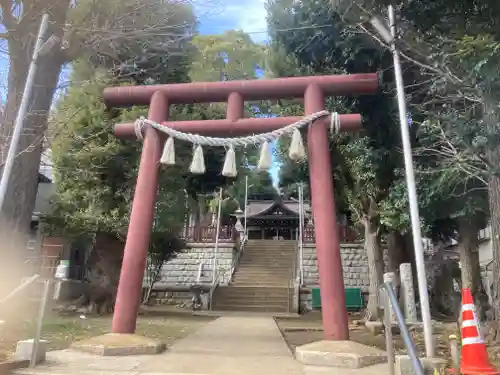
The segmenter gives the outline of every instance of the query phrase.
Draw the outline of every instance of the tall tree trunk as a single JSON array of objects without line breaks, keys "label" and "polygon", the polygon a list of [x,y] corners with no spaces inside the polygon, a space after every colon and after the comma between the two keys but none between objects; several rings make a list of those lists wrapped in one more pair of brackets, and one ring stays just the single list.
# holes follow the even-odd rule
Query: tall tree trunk
[{"label": "tall tree trunk", "polygon": [[[488,187],[489,191],[489,202],[491,219],[491,241],[493,262],[492,263],[493,268],[492,272],[494,281],[491,288],[492,300],[492,318],[490,324],[490,331],[489,340],[496,342],[500,342],[500,282],[497,281],[500,280],[500,178],[496,176],[492,176],[489,181]],[[500,165],[500,149],[496,149],[489,152],[494,155],[497,165]]]},{"label": "tall tree trunk", "polygon": [[[2,285],[11,289],[10,284],[17,284],[22,273],[22,267],[27,241],[27,233],[30,227],[37,192],[39,167],[44,133],[47,127],[47,118],[61,69],[62,55],[57,44],[48,55],[38,58],[38,69],[22,131],[13,168],[1,213],[2,219],[0,223],[0,238],[2,242],[2,263],[0,270],[2,277]],[[3,169],[10,143],[14,123],[22,97],[37,33],[42,15],[48,9],[43,9],[35,12],[8,28],[9,65],[7,99],[0,129],[0,169]],[[54,25],[64,25],[69,1],[59,1],[50,9],[51,21],[47,35],[54,35],[62,38],[63,29]],[[41,6],[42,1],[33,2],[33,7]],[[2,7],[2,12],[11,11]]]},{"label": "tall tree trunk", "polygon": [[[500,251],[500,175],[494,172],[490,177],[488,185],[490,214],[491,236],[492,253],[493,261],[493,283],[491,292],[492,294],[492,314],[488,339],[495,342],[500,341],[500,281]],[[483,95],[484,111],[484,118],[488,134],[497,135],[498,117],[496,113],[497,101],[487,93]],[[491,166],[499,167],[500,163],[500,148],[496,147],[490,147],[488,151],[488,160]]]},{"label": "tall tree trunk", "polygon": [[459,240],[460,258],[461,272],[462,288],[467,288],[471,290],[475,302],[478,307],[479,314],[482,318],[486,309],[487,298],[482,284],[478,250],[478,235],[479,229],[474,219],[464,218],[459,218]]},{"label": "tall tree trunk", "polygon": [[[12,174],[10,178],[2,214],[6,222],[1,224],[7,226],[9,231],[16,232],[26,232],[30,224],[37,191],[38,174],[44,134],[47,128],[47,120],[63,62],[63,55],[58,44],[51,51],[37,60],[38,68],[28,106],[29,110],[24,122],[22,135],[18,147]],[[0,153],[2,165],[6,160],[14,124],[22,97],[37,34],[37,29],[44,12],[50,13],[50,24],[47,35],[54,35],[62,39],[63,28],[59,26],[65,24],[69,0],[57,1],[55,5],[46,9],[41,9],[38,16],[27,22],[21,20],[16,30],[9,30],[9,38],[8,42],[10,63],[9,67],[7,103],[4,114],[3,125],[0,129]]]},{"label": "tall tree trunk", "polygon": [[113,311],[116,295],[119,280],[123,256],[124,244],[122,240],[115,236],[105,233],[96,234],[95,242],[88,260],[86,277],[88,282],[87,288],[77,304],[80,306],[85,305],[88,312],[96,314],[105,314]]},{"label": "tall tree trunk", "polygon": [[388,257],[388,271],[398,273],[399,271],[399,266],[403,263],[412,263],[412,268],[414,265],[414,260],[413,245],[411,233],[402,235],[399,231],[390,231],[387,237]]},{"label": "tall tree trunk", "polygon": [[400,264],[404,263],[406,259],[405,242],[403,235],[398,231],[390,231],[387,237],[388,259],[388,271],[391,272],[398,273]]},{"label": "tall tree trunk", "polygon": [[369,297],[367,307],[370,320],[380,320],[380,288],[383,281],[384,266],[383,253],[381,243],[381,239],[378,233],[378,229],[376,223],[368,217],[364,219],[365,237],[364,247],[368,257],[369,277],[370,282],[369,289]]}]

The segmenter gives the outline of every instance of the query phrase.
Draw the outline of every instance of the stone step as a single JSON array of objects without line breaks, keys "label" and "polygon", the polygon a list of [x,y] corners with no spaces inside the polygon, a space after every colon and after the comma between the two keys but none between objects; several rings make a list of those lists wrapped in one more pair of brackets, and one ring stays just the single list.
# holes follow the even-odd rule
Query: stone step
[{"label": "stone step", "polygon": [[239,303],[243,301],[253,301],[251,302],[259,301],[263,302],[267,301],[272,302],[282,302],[280,303],[288,302],[289,298],[288,294],[276,295],[238,295],[237,296],[215,295],[214,301],[218,302],[225,301],[232,301],[236,303]]},{"label": "stone step", "polygon": [[270,282],[262,283],[250,282],[240,281],[236,281],[231,283],[231,285],[235,287],[261,287],[268,286],[266,287],[286,288],[289,284],[285,282]]},{"label": "stone step", "polygon": [[[243,307],[258,308],[263,308],[268,310],[266,311],[288,311],[288,306],[289,306],[288,302],[280,303],[274,304],[276,303],[270,303],[265,301],[261,301],[254,303],[247,301],[243,301],[235,303],[231,301],[221,301],[221,303],[214,303],[213,308],[219,310],[226,309],[230,307],[233,310],[237,310]],[[250,311],[256,311],[251,309]],[[223,306],[223,308],[220,307]]]},{"label": "stone step", "polygon": [[233,283],[241,283],[254,284],[264,286],[268,284],[277,283],[287,286],[290,280],[290,277],[277,277],[273,278],[267,277],[266,278],[260,277],[248,277],[242,276],[240,277],[233,277]]},{"label": "stone step", "polygon": [[287,280],[281,279],[266,280],[256,279],[233,279],[230,285],[237,287],[239,286],[244,287],[269,287],[286,288],[291,287],[291,283]]},{"label": "stone step", "polygon": [[273,240],[257,239],[253,240],[252,239],[248,240],[247,244],[271,244],[278,244],[276,243],[283,244],[287,244],[292,245],[290,244],[295,244],[298,242],[295,240]]},{"label": "stone step", "polygon": [[259,273],[243,272],[235,275],[233,277],[234,280],[260,280],[264,281],[279,280],[284,280],[282,281],[290,280],[292,276],[292,274],[288,273],[279,274],[263,273]]},{"label": "stone step", "polygon": [[[248,287],[259,286],[259,284],[251,283],[233,283],[232,286],[237,287]],[[275,287],[279,288],[282,287],[286,287],[286,284],[282,283],[272,283],[268,284],[265,284],[271,287]]]},{"label": "stone step", "polygon": [[240,263],[238,269],[258,270],[260,269],[272,271],[277,270],[277,271],[282,270],[289,270],[293,268],[293,264],[276,264],[252,262],[247,262],[243,263]]},{"label": "stone step", "polygon": [[293,254],[297,254],[295,250],[290,250],[282,248],[267,248],[265,249],[244,249],[243,253],[243,256],[250,254],[263,255],[278,255],[280,254],[285,256],[289,256]]},{"label": "stone step", "polygon": [[240,264],[247,264],[268,265],[290,265],[294,263],[294,259],[273,258],[273,257],[266,258],[258,257],[244,257],[240,260]]},{"label": "stone step", "polygon": [[242,254],[242,256],[247,256],[251,254],[259,256],[287,256],[285,257],[291,256],[295,256],[296,252],[294,251],[286,251],[278,249],[263,249],[261,250],[245,250]]},{"label": "stone step", "polygon": [[261,252],[273,251],[291,253],[296,252],[296,248],[294,247],[275,245],[277,246],[271,246],[265,245],[267,246],[249,246],[244,248],[243,252],[245,253],[250,251]]},{"label": "stone step", "polygon": [[275,268],[281,268],[285,267],[289,268],[294,266],[294,262],[277,262],[273,259],[266,262],[264,262],[260,259],[251,260],[249,259],[244,259],[246,260],[241,260],[240,265],[240,266],[251,267],[256,267],[254,268],[263,267],[272,269]]},{"label": "stone step", "polygon": [[288,305],[285,305],[278,307],[262,305],[261,306],[257,305],[236,305],[238,306],[231,305],[215,304],[214,309],[224,311],[238,311],[261,312],[288,312]]},{"label": "stone step", "polygon": [[217,293],[214,294],[216,300],[233,300],[237,301],[242,300],[250,300],[255,301],[262,300],[267,301],[265,300],[274,301],[287,301],[289,296],[292,292],[285,292],[275,293],[277,292],[269,293],[262,293],[258,294],[241,292],[237,294]]},{"label": "stone step", "polygon": [[274,243],[270,243],[260,244],[254,243],[256,244],[247,244],[244,249],[262,249],[275,248],[292,249],[296,249],[297,247],[295,244],[291,245],[292,244],[276,242]]},{"label": "stone step", "polygon": [[264,305],[268,304],[273,306],[277,306],[284,305],[288,304],[289,299],[288,296],[275,297],[271,298],[264,298],[266,297],[259,298],[255,296],[250,297],[240,296],[239,297],[223,298],[222,297],[214,299],[214,304],[221,303],[228,305],[246,304],[251,305]]},{"label": "stone step", "polygon": [[280,280],[288,280],[292,278],[292,272],[284,272],[280,273],[274,272],[253,272],[245,270],[241,272],[237,272],[233,275],[233,279],[240,278],[250,279],[255,281],[262,280],[262,281],[279,279]]},{"label": "stone step", "polygon": [[284,267],[271,269],[262,267],[253,267],[239,266],[236,272],[242,273],[269,274],[290,274],[293,269],[291,268],[293,267]]},{"label": "stone step", "polygon": [[245,247],[243,251],[244,253],[253,251],[256,252],[276,252],[293,253],[297,251],[295,247],[284,246],[280,246],[278,245],[276,246],[251,246]]},{"label": "stone step", "polygon": [[262,274],[275,275],[288,275],[292,274],[293,268],[289,267],[285,267],[272,269],[260,267],[251,267],[253,268],[245,267],[240,267],[242,266],[238,267],[235,274],[253,274],[257,275]]},{"label": "stone step", "polygon": [[251,259],[280,260],[291,260],[297,258],[295,254],[275,254],[269,253],[265,252],[267,253],[258,254],[254,253],[248,254],[242,254],[241,259]]},{"label": "stone step", "polygon": [[259,294],[264,293],[268,294],[275,293],[287,293],[288,289],[287,287],[283,287],[251,286],[243,286],[239,287],[233,286],[225,286],[216,288],[216,293],[221,296],[223,292],[228,294],[235,293],[237,296],[239,293],[252,294]]},{"label": "stone step", "polygon": [[241,266],[236,270],[240,273],[249,273],[258,275],[259,274],[279,274],[277,275],[290,274],[292,270],[290,267],[272,268],[259,267],[257,266],[253,267]]},{"label": "stone step", "polygon": [[297,250],[293,249],[289,249],[285,247],[269,247],[257,248],[254,247],[246,249],[243,250],[243,254],[253,253],[260,254],[268,254],[266,253],[273,254],[279,253],[286,254],[295,254]]}]

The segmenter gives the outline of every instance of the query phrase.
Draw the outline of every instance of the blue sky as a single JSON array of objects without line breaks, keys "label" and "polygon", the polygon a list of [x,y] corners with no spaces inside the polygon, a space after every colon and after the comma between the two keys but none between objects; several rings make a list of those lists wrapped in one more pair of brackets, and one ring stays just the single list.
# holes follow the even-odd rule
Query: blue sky
[{"label": "blue sky", "polygon": [[232,29],[240,29],[251,34],[252,38],[255,42],[265,42],[267,38],[266,12],[265,7],[266,0],[193,0],[196,14],[199,20],[199,31],[203,34],[217,34]]}]

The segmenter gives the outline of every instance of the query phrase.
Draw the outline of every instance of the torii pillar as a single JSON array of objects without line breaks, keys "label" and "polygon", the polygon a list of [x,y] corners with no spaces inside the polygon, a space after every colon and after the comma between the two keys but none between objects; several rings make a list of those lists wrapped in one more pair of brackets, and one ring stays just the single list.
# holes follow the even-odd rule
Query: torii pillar
[{"label": "torii pillar", "polygon": [[[244,101],[298,98],[303,98],[306,115],[323,110],[325,96],[372,94],[379,90],[379,78],[377,74],[349,75],[282,78],[270,80],[253,80],[181,84],[113,87],[104,90],[104,100],[109,107],[124,107],[138,105],[149,105],[149,119],[180,131],[209,136],[233,137],[268,132],[298,121],[301,117],[255,118],[243,118]],[[315,121],[308,131],[308,156],[320,286],[322,305],[322,315],[325,340],[348,340],[349,336],[338,228],[333,187],[333,175],[328,142],[330,122],[329,117]],[[139,306],[156,200],[160,156],[162,151],[163,134],[152,128],[136,129],[133,123],[116,124],[114,131],[117,137],[124,138],[137,136],[144,141],[128,230],[113,319],[112,333],[134,333]],[[225,120],[186,121],[168,122],[168,107],[172,104],[227,102],[227,116]],[[353,131],[361,128],[361,116],[357,114],[340,115],[340,131]]]}]

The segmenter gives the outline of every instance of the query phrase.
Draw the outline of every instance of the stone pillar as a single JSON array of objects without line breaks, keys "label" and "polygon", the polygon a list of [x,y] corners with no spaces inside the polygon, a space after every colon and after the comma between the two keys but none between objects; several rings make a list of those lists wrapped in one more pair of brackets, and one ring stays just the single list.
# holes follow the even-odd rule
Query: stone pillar
[{"label": "stone pillar", "polygon": [[416,308],[415,295],[413,283],[412,268],[410,263],[404,263],[400,265],[400,276],[401,298],[403,303],[405,319],[407,323],[413,323],[417,322],[417,313]]},{"label": "stone pillar", "polygon": [[[390,308],[389,312],[385,311],[386,305],[386,301],[388,298],[386,292],[382,292],[383,293],[383,297],[381,299],[382,303],[383,301],[384,310],[384,314],[385,314],[389,313],[391,318],[391,323],[395,323],[396,322],[396,318],[394,310],[392,307],[392,304],[390,304]],[[388,272],[383,275],[383,279],[384,283],[388,283],[392,284],[392,285],[395,290],[396,284],[396,276],[394,272]]]},{"label": "stone pillar", "polygon": [[[135,191],[132,206],[125,246],[112,324],[112,333],[135,333],[137,316],[139,309],[144,275],[155,209],[158,181],[159,160],[162,152],[162,142],[158,131],[148,126],[144,128],[144,139]],[[160,91],[152,95],[148,118],[153,121],[160,122],[167,120],[168,112],[168,104],[167,99]]]}]

